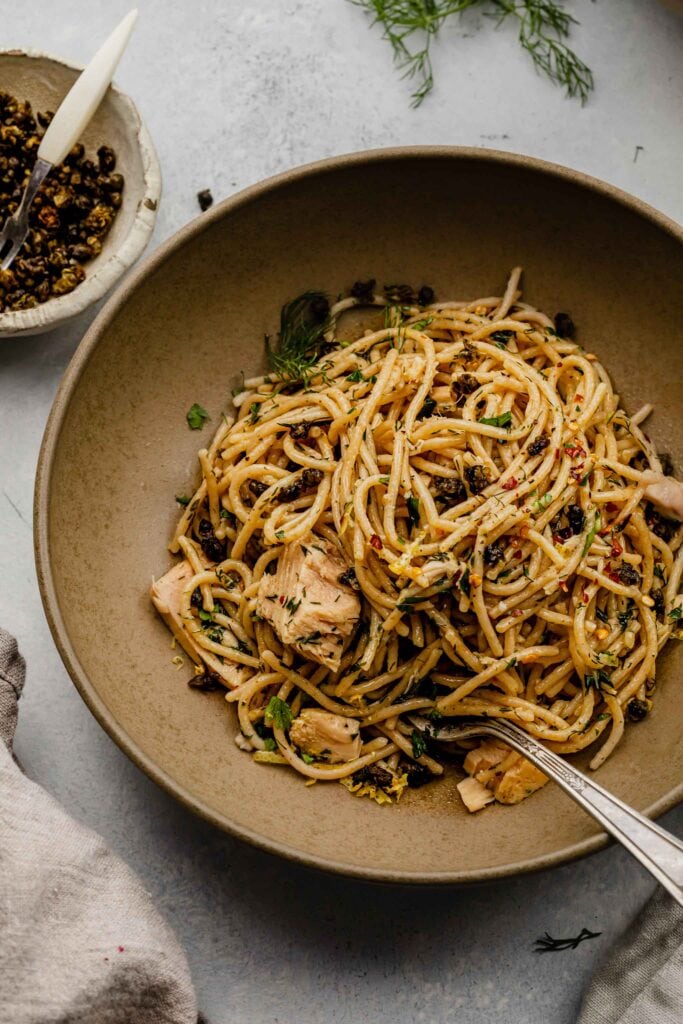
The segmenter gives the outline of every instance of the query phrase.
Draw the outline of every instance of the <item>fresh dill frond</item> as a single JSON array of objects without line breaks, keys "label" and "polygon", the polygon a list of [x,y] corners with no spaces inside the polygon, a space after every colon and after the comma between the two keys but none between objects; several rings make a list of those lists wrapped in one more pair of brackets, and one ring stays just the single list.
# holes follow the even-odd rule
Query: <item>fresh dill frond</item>
[{"label": "fresh dill frond", "polygon": [[383,36],[392,47],[395,62],[405,78],[418,80],[412,95],[413,106],[418,107],[433,88],[434,79],[430,48],[445,20],[470,8],[479,8],[499,23],[511,18],[518,23],[518,41],[531,57],[538,70],[566,90],[567,95],[585,101],[594,85],[592,71],[565,43],[576,20],[564,9],[563,0],[349,0],[353,4],[362,8],[383,28]]},{"label": "fresh dill frond", "polygon": [[282,307],[277,348],[272,348],[266,336],[266,347],[270,365],[284,384],[308,386],[320,357],[325,334],[330,326],[329,303],[324,293],[317,291],[307,291]]}]

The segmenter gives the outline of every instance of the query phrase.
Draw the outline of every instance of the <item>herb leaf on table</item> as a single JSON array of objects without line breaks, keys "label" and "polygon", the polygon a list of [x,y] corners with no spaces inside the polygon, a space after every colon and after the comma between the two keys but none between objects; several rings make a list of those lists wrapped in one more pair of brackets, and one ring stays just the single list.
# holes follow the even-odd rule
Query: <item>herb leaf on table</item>
[{"label": "herb leaf on table", "polygon": [[527,51],[538,70],[564,89],[568,97],[578,97],[583,104],[593,88],[593,76],[590,69],[565,42],[576,20],[564,9],[563,0],[349,0],[372,16],[373,22],[382,26],[384,37],[392,47],[395,63],[407,79],[415,79],[418,83],[412,95],[413,107],[419,106],[432,89],[434,82],[430,45],[447,19],[470,8],[482,8],[485,14],[500,23],[508,19],[517,23],[519,44]]}]

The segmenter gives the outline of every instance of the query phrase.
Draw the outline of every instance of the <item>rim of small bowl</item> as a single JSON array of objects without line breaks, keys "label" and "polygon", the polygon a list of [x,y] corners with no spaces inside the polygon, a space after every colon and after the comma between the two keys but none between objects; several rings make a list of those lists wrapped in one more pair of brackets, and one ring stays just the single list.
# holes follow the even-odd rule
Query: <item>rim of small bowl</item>
[{"label": "rim of small bowl", "polygon": [[[502,865],[471,870],[426,872],[367,867],[313,855],[232,822],[179,784],[147,755],[116,720],[88,678],[77,657],[61,615],[50,562],[49,543],[49,493],[54,457],[71,396],[102,334],[125,305],[130,295],[190,240],[233,211],[293,181],[300,181],[341,168],[404,159],[433,158],[483,161],[527,168],[580,186],[611,199],[659,227],[683,245],[683,227],[643,201],[610,184],[577,171],[533,157],[476,147],[416,146],[360,151],[309,163],[268,178],[239,191],[192,220],[159,246],[119,287],[93,321],[66,370],[57,393],[46,426],[39,455],[34,496],[34,544],[38,581],[44,608],[55,644],[76,688],[97,721],[135,765],[186,808],[218,828],[258,848],[304,866],[365,881],[398,884],[436,886],[480,883],[559,866],[602,849],[611,841],[604,831],[553,852]],[[649,817],[658,817],[683,800],[683,781],[642,811]]]},{"label": "rim of small bowl", "polygon": [[[102,263],[92,275],[88,275],[80,285],[68,294],[51,299],[30,309],[0,313],[0,337],[10,337],[25,333],[40,333],[53,328],[83,312],[109,292],[122,274],[136,262],[145,250],[154,228],[161,192],[161,174],[159,162],[152,139],[132,98],[112,82],[110,87],[124,105],[126,127],[136,141],[143,168],[142,182],[144,191],[129,231],[118,246]],[[83,71],[83,66],[40,50],[16,48],[2,48],[0,58],[6,56],[46,60],[77,72]]]}]

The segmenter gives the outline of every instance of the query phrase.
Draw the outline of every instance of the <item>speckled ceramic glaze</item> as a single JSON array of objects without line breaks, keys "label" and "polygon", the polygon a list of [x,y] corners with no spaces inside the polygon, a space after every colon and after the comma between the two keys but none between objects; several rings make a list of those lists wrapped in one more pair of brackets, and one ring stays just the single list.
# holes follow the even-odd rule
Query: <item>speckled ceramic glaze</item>
[{"label": "speckled ceramic glaze", "polygon": [[[0,313],[0,338],[20,334],[32,335],[44,332],[70,320],[105,295],[126,270],[139,258],[148,243],[155,222],[161,188],[159,165],[151,139],[132,100],[112,85],[81,136],[88,156],[93,157],[99,146],[106,143],[116,151],[117,169],[126,178],[122,204],[111,228],[103,241],[101,254],[83,266],[87,277],[74,291],[27,310]],[[32,104],[34,112],[55,111],[79,75],[81,69],[56,58],[42,53],[11,50],[0,52],[0,89]],[[0,226],[6,214],[0,210]]]},{"label": "speckled ceramic glaze", "polygon": [[[53,633],[77,688],[102,725],[134,762],[183,803],[220,827],[281,855],[320,867],[372,879],[427,883],[460,882],[550,866],[597,848],[606,840],[594,823],[552,784],[517,807],[493,806],[471,817],[457,799],[455,772],[388,808],[352,797],[338,784],[307,786],[289,770],[255,764],[234,745],[235,721],[220,694],[206,695],[188,689],[189,665],[175,669],[169,633],[150,607],[148,585],[172,563],[165,546],[179,511],[173,495],[190,492],[196,478],[195,451],[209,439],[241,370],[253,373],[262,365],[264,332],[275,332],[281,303],[310,287],[340,292],[358,278],[431,284],[439,297],[467,298],[501,292],[513,264],[525,266],[524,297],[548,312],[568,311],[578,324],[578,339],[604,360],[628,409],[650,400],[657,406],[647,431],[682,464],[683,425],[681,421],[680,312],[683,307],[682,232],[666,218],[613,188],[550,164],[500,153],[440,148],[376,152],[337,159],[288,173],[228,199],[186,227],[131,276],[103,310],[80,345],[60,388],[45,434],[36,489],[36,547],[41,590]],[[683,792],[683,749],[679,741],[682,647],[673,643],[660,660],[656,709],[646,721],[628,730],[625,740],[600,772],[600,782],[638,808],[655,815],[672,806]],[[211,420],[202,432],[189,431],[184,414],[195,400],[209,409]]]}]

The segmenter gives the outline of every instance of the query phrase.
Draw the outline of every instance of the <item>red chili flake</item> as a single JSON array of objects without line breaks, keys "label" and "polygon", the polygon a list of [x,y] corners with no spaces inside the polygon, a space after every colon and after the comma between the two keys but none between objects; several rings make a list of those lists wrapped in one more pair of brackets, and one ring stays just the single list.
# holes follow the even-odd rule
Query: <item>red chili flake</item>
[{"label": "red chili flake", "polygon": [[379,551],[383,548],[383,544],[380,537],[376,534],[372,534],[370,538],[370,544],[374,549]]},{"label": "red chili flake", "polygon": [[553,542],[557,545],[564,543],[563,538],[561,537],[556,533],[552,535]]},{"label": "red chili flake", "polygon": [[522,552],[521,550],[517,550],[516,552],[515,550],[513,557],[516,559],[520,559],[523,557]]},{"label": "red chili flake", "polygon": [[117,952],[121,953],[125,951],[125,947],[123,945],[119,945],[118,947],[117,945]]},{"label": "red chili flake", "polygon": [[621,582],[620,578],[618,574],[612,567],[608,565],[604,570],[605,575],[614,582],[619,583]]},{"label": "red chili flake", "polygon": [[579,402],[581,402],[584,400],[584,396],[582,394],[578,394],[578,392],[575,396],[575,400]]},{"label": "red chili flake", "polygon": [[623,553],[623,549],[621,545],[616,541],[614,541],[611,548],[610,553],[610,557],[616,559]]},{"label": "red chili flake", "polygon": [[580,445],[576,445],[564,444],[565,451],[570,458],[574,458],[578,456],[585,456],[586,452]]},{"label": "red chili flake", "polygon": [[510,491],[514,489],[518,486],[518,480],[514,477],[510,477],[502,486],[502,488],[507,491]]},{"label": "red chili flake", "polygon": [[605,507],[606,511],[612,513],[618,510],[618,505],[610,501],[606,503]]},{"label": "red chili flake", "polygon": [[582,604],[587,606],[589,602],[589,597],[588,593],[584,590],[581,596]]},{"label": "red chili flake", "polygon": [[513,609],[510,614],[512,618],[517,618],[521,617],[523,613],[521,609]]},{"label": "red chili flake", "polygon": [[568,591],[568,587],[567,583],[563,580],[559,580],[558,583],[559,588],[565,593],[569,592]]},{"label": "red chili flake", "polygon": [[452,578],[452,583],[454,587],[460,578],[462,574],[462,570],[458,569],[454,574]]},{"label": "red chili flake", "polygon": [[558,461],[560,457],[560,451],[559,449],[555,449],[554,456],[555,461]]},{"label": "red chili flake", "polygon": [[284,595],[280,595],[278,598],[280,605],[284,605],[285,603],[285,597]]}]

